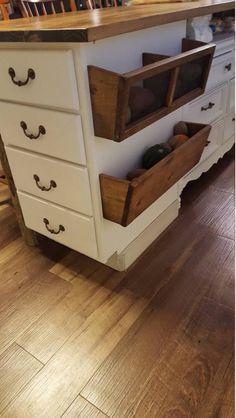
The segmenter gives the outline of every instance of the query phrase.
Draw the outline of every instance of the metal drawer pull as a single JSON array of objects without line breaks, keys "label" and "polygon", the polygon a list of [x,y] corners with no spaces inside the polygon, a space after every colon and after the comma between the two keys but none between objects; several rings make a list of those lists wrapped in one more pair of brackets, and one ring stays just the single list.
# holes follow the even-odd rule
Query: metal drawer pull
[{"label": "metal drawer pull", "polygon": [[11,78],[12,82],[16,85],[20,87],[23,86],[27,85],[30,79],[32,80],[35,79],[36,76],[34,70],[30,68],[29,70],[28,68],[28,73],[27,77],[25,81],[16,81],[15,79],[16,73],[15,75],[15,71],[12,67],[10,68],[9,68],[8,72]]},{"label": "metal drawer pull", "polygon": [[229,65],[225,65],[225,69],[228,71],[230,71],[232,67],[232,63],[227,64]]},{"label": "metal drawer pull", "polygon": [[232,120],[232,122],[235,122],[235,117],[233,117]]},{"label": "metal drawer pull", "polygon": [[206,143],[205,147],[206,147],[212,142],[208,140],[207,140]]},{"label": "metal drawer pull", "polygon": [[210,101],[208,105],[204,107],[204,106],[201,107],[201,111],[208,111],[206,110],[210,109],[215,106],[215,103],[211,102]]},{"label": "metal drawer pull", "polygon": [[46,133],[46,128],[45,130],[44,126],[40,125],[38,128],[38,134],[36,135],[28,133],[27,132],[27,124],[23,121],[21,121],[20,125],[23,130],[24,133],[27,138],[32,139],[37,139],[41,136],[39,135],[45,135]]},{"label": "metal drawer pull", "polygon": [[60,233],[60,232],[64,232],[65,230],[64,226],[63,225],[59,225],[58,229],[56,232],[55,230],[50,228],[49,224],[49,220],[46,218],[44,218],[43,221],[47,230],[52,234],[56,234],[56,235]]},{"label": "metal drawer pull", "polygon": [[42,186],[39,184],[40,180],[39,176],[35,174],[34,175],[33,177],[35,181],[38,188],[42,191],[49,191],[53,188],[56,188],[57,186],[56,182],[53,180],[50,181],[50,185],[48,187]]}]

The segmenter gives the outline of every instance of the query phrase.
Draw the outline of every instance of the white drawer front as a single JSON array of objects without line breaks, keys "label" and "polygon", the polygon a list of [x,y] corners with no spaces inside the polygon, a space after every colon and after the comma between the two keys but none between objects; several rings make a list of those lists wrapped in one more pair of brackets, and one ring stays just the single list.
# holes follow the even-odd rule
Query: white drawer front
[{"label": "white drawer front", "polygon": [[227,53],[223,55],[215,58],[214,57],[212,64],[207,84],[206,88],[209,89],[216,87],[216,86],[225,82],[232,78],[234,71],[234,63],[233,54],[231,53]]},{"label": "white drawer front", "polygon": [[[25,194],[19,191],[18,194],[25,222],[27,227],[60,243],[82,253],[95,258],[97,257],[97,248],[95,231],[93,218],[90,218],[73,212],[66,209],[62,208]],[[63,225],[64,231],[59,231],[59,225]],[[44,219],[49,221],[46,227]],[[55,232],[59,232],[58,235],[49,231],[50,230]]]},{"label": "white drawer front", "polygon": [[[17,50],[0,50],[0,99],[38,105],[42,105],[71,110],[78,110],[79,104],[73,58],[71,51],[61,51]],[[14,81],[19,81],[26,82],[28,75],[28,70],[31,69],[35,72],[35,79],[30,78],[26,85],[19,86],[15,85],[9,73],[10,67],[15,71]]]},{"label": "white drawer front", "polygon": [[[31,151],[59,158],[76,163],[82,164],[86,165],[82,127],[81,124],[81,119],[79,115],[75,115],[25,106],[0,102],[0,133],[5,145],[12,145],[30,150]],[[40,134],[39,138],[35,139],[30,139],[27,135],[31,134],[37,137],[40,131],[40,126],[45,127],[45,132]],[[28,128],[24,130],[21,126],[22,121]]]},{"label": "white drawer front", "polygon": [[[5,147],[17,189],[34,195],[88,215],[92,215],[92,207],[89,182],[87,168],[76,166],[56,160],[46,158],[8,147]],[[50,191],[42,191],[39,187],[49,188],[52,181],[56,183],[56,187],[51,186]],[[34,175],[38,176],[39,180],[34,179]]]},{"label": "white drawer front", "polygon": [[229,111],[234,109],[235,107],[235,79],[231,79],[233,80],[230,80],[229,87],[229,98],[228,109]]},{"label": "white drawer front", "polygon": [[226,111],[227,99],[228,86],[224,84],[224,86],[218,89],[207,95],[205,95],[199,99],[189,104],[184,108],[183,115],[184,120],[189,121],[202,123],[206,124],[211,123],[215,120],[223,115]]},{"label": "white drawer front", "polygon": [[225,121],[224,138],[224,142],[226,142],[229,138],[233,136],[235,132],[235,115],[234,111],[233,111],[225,117]]}]

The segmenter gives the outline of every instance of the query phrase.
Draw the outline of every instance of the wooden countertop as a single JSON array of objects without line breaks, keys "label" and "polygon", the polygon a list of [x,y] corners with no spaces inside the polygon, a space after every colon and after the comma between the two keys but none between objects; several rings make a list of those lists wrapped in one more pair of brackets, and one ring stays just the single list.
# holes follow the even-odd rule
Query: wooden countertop
[{"label": "wooden countertop", "polygon": [[173,22],[221,11],[229,10],[234,8],[234,1],[228,0],[202,0],[192,2],[182,3],[158,4],[130,6],[99,10],[74,12],[63,14],[20,19],[0,22],[0,42],[87,42],[94,41],[122,34]]}]

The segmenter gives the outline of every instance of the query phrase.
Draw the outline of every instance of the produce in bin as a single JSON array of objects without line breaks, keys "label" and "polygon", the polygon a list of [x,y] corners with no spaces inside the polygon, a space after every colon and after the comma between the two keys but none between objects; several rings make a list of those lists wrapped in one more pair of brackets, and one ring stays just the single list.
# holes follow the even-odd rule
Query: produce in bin
[{"label": "produce in bin", "polygon": [[174,135],[168,139],[168,141],[163,143],[152,146],[146,150],[142,158],[142,168],[138,168],[130,171],[127,175],[127,179],[131,181],[135,178],[139,177],[145,173],[149,169],[159,162],[177,148],[182,145],[189,140],[188,131],[188,127],[186,123],[181,121],[177,123],[174,127],[173,131]]}]

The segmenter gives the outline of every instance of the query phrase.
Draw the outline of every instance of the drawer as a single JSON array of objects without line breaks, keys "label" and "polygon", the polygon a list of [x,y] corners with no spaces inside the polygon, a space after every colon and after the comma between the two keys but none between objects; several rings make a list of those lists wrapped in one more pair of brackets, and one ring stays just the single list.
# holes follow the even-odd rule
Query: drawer
[{"label": "drawer", "polygon": [[[83,135],[80,116],[64,113],[25,106],[0,102],[0,133],[5,145],[12,145],[18,147],[27,149],[31,151],[51,156],[72,162],[84,165],[86,164]],[[35,138],[29,137],[31,134]]]},{"label": "drawer", "polygon": [[229,85],[229,96],[228,109],[229,111],[234,109],[235,107],[235,80],[234,78],[230,80]]},{"label": "drawer", "polygon": [[97,258],[97,248],[95,231],[93,218],[78,214],[64,208],[53,205],[34,197],[28,195],[22,192],[18,192],[19,199],[25,222],[27,227],[37,232],[70,248],[94,258]]},{"label": "drawer", "polygon": [[213,60],[207,84],[207,89],[211,89],[227,81],[231,78],[232,78],[234,71],[234,61],[233,54],[231,53],[227,53],[225,54],[220,56],[213,59]]},{"label": "drawer", "polygon": [[[71,51],[11,50],[0,50],[0,99],[10,101],[47,106],[70,110],[78,110],[79,106],[76,80],[74,67],[73,56]],[[19,82],[21,82],[22,86],[18,86]]]},{"label": "drawer", "polygon": [[215,46],[192,40],[182,39],[182,53],[172,57],[144,52],[142,58],[142,67],[126,73],[116,73],[106,69],[90,65],[88,67],[88,71],[93,119],[95,136],[105,138],[119,142],[127,138],[182,106],[186,103],[203,94],[206,84]]},{"label": "drawer", "polygon": [[153,203],[158,199],[171,187],[195,166],[199,162],[210,132],[212,126],[192,123],[188,123],[188,132],[190,137],[187,142],[177,148],[155,165],[140,176],[130,181],[104,174],[100,174],[100,183],[103,213],[104,218],[119,224],[125,227],[128,225]]},{"label": "drawer", "polygon": [[235,130],[235,115],[234,111],[232,112],[230,112],[225,118],[224,138],[224,142],[226,142],[230,137],[234,136]]},{"label": "drawer", "polygon": [[206,124],[212,122],[226,113],[227,97],[228,87],[229,86],[225,85],[209,94],[202,97],[202,98],[195,101],[186,106],[183,111],[183,116],[184,120],[202,123]]},{"label": "drawer", "polygon": [[80,167],[57,160],[47,158],[8,147],[5,147],[17,189],[34,195],[52,202],[92,216],[92,207],[89,182],[87,169],[84,167]]}]

